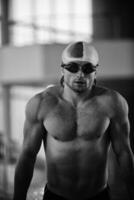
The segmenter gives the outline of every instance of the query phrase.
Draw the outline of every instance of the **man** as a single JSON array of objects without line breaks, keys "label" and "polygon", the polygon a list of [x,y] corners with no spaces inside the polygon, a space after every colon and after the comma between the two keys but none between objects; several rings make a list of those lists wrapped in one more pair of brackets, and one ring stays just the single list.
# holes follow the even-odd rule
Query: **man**
[{"label": "man", "polygon": [[26,119],[24,127],[24,143],[22,152],[16,168],[15,179],[14,200],[25,200],[28,189],[32,178],[35,160],[38,152],[41,146],[42,140],[44,144],[46,157],[47,183],[45,190],[43,200],[97,200],[101,199],[106,200],[110,199],[109,195],[109,191],[107,183],[107,162],[109,149],[111,144],[117,158],[123,179],[125,180],[131,200],[134,199],[134,161],[129,141],[129,132],[128,107],[126,100],[116,91],[102,87],[96,86],[96,71],[99,64],[99,60],[98,53],[94,47],[86,42],[80,42],[70,43],[64,50],[62,56],[62,63],[61,67],[62,77],[62,86],[55,86],[47,87],[43,92],[36,95],[29,101],[26,107]]}]

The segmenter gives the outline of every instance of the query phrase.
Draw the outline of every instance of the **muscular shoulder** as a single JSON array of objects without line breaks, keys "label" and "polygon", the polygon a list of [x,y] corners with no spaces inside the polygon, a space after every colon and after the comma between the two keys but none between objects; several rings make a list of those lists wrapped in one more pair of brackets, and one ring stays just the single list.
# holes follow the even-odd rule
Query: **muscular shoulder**
[{"label": "muscular shoulder", "polygon": [[123,96],[118,92],[114,90],[111,90],[110,93],[111,97],[110,95],[111,98],[110,101],[111,99],[110,104],[111,102],[110,106],[111,105],[113,117],[118,117],[116,118],[120,117],[118,118],[124,117],[128,115],[128,104],[124,96]]},{"label": "muscular shoulder", "polygon": [[54,86],[47,86],[44,91],[33,96],[28,102],[26,106],[26,115],[29,120],[34,121],[38,120],[42,120],[46,117],[44,116],[57,105],[59,96],[60,95],[60,91],[58,87]]},{"label": "muscular shoulder", "polygon": [[98,97],[99,101],[104,108],[108,111],[110,116],[112,117],[114,116],[118,116],[118,115],[120,116],[128,113],[128,105],[126,99],[117,91],[113,90],[109,88],[103,87],[98,87],[97,89],[96,96]]},{"label": "muscular shoulder", "polygon": [[110,115],[112,116],[110,117],[116,117],[114,116],[118,117],[118,116],[120,117],[127,114],[128,112],[128,105],[126,100],[124,96],[117,91],[107,88],[101,88],[100,91],[102,91],[102,95],[104,100],[104,103],[108,110]]},{"label": "muscular shoulder", "polygon": [[32,122],[37,121],[38,119],[38,113],[40,106],[42,98],[42,94],[40,93],[35,95],[28,101],[28,102],[26,106],[26,111],[25,109],[27,119]]}]

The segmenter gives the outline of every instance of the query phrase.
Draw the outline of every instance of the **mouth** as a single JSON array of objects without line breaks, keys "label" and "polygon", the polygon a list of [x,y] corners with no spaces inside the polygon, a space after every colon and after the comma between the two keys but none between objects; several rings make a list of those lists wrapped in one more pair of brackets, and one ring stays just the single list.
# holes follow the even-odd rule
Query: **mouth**
[{"label": "mouth", "polygon": [[76,80],[75,83],[81,84],[85,84],[85,81],[81,80]]},{"label": "mouth", "polygon": [[81,85],[85,85],[85,81],[84,81],[79,80],[75,81],[75,83]]}]

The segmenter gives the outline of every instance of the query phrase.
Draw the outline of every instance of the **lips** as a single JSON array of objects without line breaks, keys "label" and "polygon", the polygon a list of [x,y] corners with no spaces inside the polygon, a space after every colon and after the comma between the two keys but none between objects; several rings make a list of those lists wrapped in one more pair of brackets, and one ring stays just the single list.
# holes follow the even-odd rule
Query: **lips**
[{"label": "lips", "polygon": [[75,81],[76,84],[85,84],[85,81],[79,80]]}]

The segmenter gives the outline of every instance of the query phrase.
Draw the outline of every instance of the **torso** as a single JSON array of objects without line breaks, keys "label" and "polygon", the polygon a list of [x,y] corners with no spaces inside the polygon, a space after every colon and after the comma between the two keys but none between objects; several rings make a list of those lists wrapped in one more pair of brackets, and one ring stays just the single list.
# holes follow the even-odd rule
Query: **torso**
[{"label": "torso", "polygon": [[[43,115],[44,126],[47,131],[46,143],[44,142],[46,154],[47,173],[48,185],[49,189],[54,192],[69,199],[75,199],[88,198],[93,196],[104,188],[107,183],[107,156],[110,142],[108,128],[110,123],[108,106],[107,105],[107,97],[105,89],[100,89],[101,93],[81,103],[75,108],[68,102],[59,96],[55,95],[50,92],[47,93],[47,99],[44,95],[44,103],[43,100],[40,108],[42,117]],[[43,111],[47,109],[47,112],[43,112]]]}]

